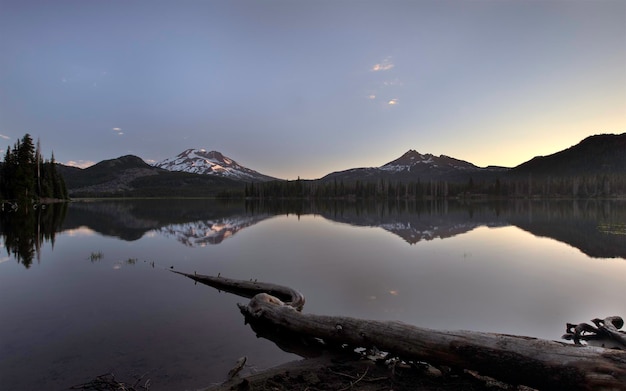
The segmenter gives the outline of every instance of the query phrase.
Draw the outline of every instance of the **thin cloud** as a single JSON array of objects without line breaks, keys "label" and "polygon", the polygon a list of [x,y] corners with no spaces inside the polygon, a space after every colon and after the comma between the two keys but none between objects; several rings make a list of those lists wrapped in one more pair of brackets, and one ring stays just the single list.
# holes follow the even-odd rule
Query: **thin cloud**
[{"label": "thin cloud", "polygon": [[0,134],[0,138],[7,140],[11,138],[10,137],[3,134]]},{"label": "thin cloud", "polygon": [[389,106],[390,105],[397,105],[399,103],[397,98],[393,98],[395,99],[392,99],[387,102]]},{"label": "thin cloud", "polygon": [[82,160],[74,161],[72,160],[65,163],[64,164],[68,166],[82,168],[86,168],[95,164],[95,162],[86,160]]},{"label": "thin cloud", "polygon": [[121,128],[117,127],[115,127],[111,129],[116,132],[119,135],[124,135],[124,133],[123,133]]},{"label": "thin cloud", "polygon": [[382,71],[386,71],[392,69],[395,65],[391,62],[391,58],[389,57],[385,59],[380,63],[375,64],[371,69],[371,71],[375,72]]},{"label": "thin cloud", "polygon": [[392,87],[397,86],[402,87],[403,85],[403,84],[400,80],[396,78],[397,79],[383,81],[382,83],[383,87]]}]

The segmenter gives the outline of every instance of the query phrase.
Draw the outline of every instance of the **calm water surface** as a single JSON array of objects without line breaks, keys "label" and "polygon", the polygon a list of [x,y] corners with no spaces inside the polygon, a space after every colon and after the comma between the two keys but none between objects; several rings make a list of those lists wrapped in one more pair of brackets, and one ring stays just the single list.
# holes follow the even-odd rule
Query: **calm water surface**
[{"label": "calm water surface", "polygon": [[423,327],[501,332],[559,340],[566,322],[582,322],[597,317],[626,314],[626,202],[538,202],[520,201],[495,204],[426,203],[291,205],[250,205],[200,200],[137,200],[127,201],[76,202],[64,207],[58,205],[23,216],[2,214],[3,251],[0,257],[0,380],[1,390],[62,390],[110,371],[121,380],[150,379],[152,390],[193,390],[222,381],[239,356],[248,356],[248,371],[259,370],[298,358],[268,340],[256,337],[235,306],[246,299],[217,291],[169,271],[175,270],[273,282],[297,288],[307,296],[304,312],[386,320],[398,320]]}]

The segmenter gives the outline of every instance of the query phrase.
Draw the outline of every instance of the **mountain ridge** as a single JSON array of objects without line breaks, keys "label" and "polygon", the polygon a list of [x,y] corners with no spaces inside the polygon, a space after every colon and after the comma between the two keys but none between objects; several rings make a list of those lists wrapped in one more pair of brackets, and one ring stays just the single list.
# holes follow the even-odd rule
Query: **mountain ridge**
[{"label": "mountain ridge", "polygon": [[95,197],[182,196],[190,197],[205,196],[212,196],[233,191],[240,191],[244,186],[242,182],[228,178],[182,172],[174,172],[151,166],[139,157],[132,155],[126,155],[118,158],[105,160],[84,169],[68,166],[58,165],[58,171],[64,178],[70,197]]},{"label": "mountain ridge", "polygon": [[[616,175],[621,176],[626,175],[626,133],[618,134],[601,134],[588,137],[566,149],[547,156],[538,156],[513,168],[490,166],[482,168],[471,163],[445,155],[436,156],[428,153],[422,154],[412,148],[399,157],[379,167],[354,168],[330,173],[321,178],[308,181],[322,184],[330,182],[360,183],[400,183],[440,181],[459,184],[478,183],[493,183],[508,179],[520,181],[524,178],[554,178],[578,175]],[[85,169],[60,165],[57,170],[64,176],[70,196],[211,196],[226,192],[235,193],[251,182],[287,181],[268,176],[238,164],[235,160],[225,156],[219,152],[200,149],[188,149],[174,158],[166,159],[152,166],[136,156],[128,155],[103,161]],[[589,183],[585,194],[597,194],[596,185]],[[605,194],[613,190],[604,181]],[[577,181],[572,188],[575,194],[579,186]],[[169,170],[159,167],[159,165],[182,170]]]},{"label": "mountain ridge", "polygon": [[544,175],[543,173],[550,175],[569,175],[600,171],[605,173],[624,172],[626,168],[626,133],[620,134],[599,134],[590,136],[584,139],[577,144],[565,149],[546,156],[537,156],[511,169],[514,174],[523,174]]},{"label": "mountain ridge", "polygon": [[398,158],[379,167],[352,168],[347,170],[332,172],[319,179],[322,181],[328,181],[341,180],[351,182],[358,180],[389,180],[403,182],[420,180],[422,181],[437,180],[453,182],[462,182],[470,179],[488,181],[494,180],[499,177],[520,177],[530,175],[541,176],[569,176],[577,174],[602,173],[626,173],[626,133],[620,134],[601,134],[589,136],[578,143],[564,150],[545,156],[537,156],[526,162],[512,168],[490,165],[483,168],[477,166],[472,163],[445,155],[436,156],[431,154],[422,154],[411,148]]}]

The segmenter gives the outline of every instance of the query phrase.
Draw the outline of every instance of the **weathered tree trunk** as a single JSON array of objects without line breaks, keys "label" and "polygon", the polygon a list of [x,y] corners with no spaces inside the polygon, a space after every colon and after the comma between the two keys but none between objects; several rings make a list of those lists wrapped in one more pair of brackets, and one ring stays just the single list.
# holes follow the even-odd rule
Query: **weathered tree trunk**
[{"label": "weathered tree trunk", "polygon": [[[267,284],[276,292],[282,295],[281,299],[296,304],[295,308],[264,292],[256,294],[247,305],[239,304],[240,309],[250,323],[273,327],[283,331],[320,339],[329,344],[347,344],[355,347],[376,348],[408,361],[424,361],[435,366],[439,365],[472,370],[510,384],[521,384],[541,389],[594,390],[626,390],[626,351],[576,345],[521,336],[465,331],[444,331],[422,328],[395,321],[372,321],[346,317],[303,314],[296,308],[301,309],[304,302],[303,296],[293,289]],[[221,277],[210,277],[179,273],[200,282],[225,290],[234,291],[226,286],[233,281],[238,289],[242,289],[242,281],[225,279]],[[256,291],[255,283],[244,281],[243,289],[250,294]]]}]

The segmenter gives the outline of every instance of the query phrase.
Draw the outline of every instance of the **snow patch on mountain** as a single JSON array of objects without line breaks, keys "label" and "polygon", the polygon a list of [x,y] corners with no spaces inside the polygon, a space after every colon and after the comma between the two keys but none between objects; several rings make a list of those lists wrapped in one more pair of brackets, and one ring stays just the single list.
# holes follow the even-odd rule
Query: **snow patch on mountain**
[{"label": "snow patch on mountain", "polygon": [[225,156],[217,151],[208,151],[204,149],[187,149],[175,157],[166,159],[159,162],[153,166],[171,171],[179,171],[205,175],[213,175],[225,177],[233,179],[251,181],[267,181],[276,179],[243,166],[239,164],[234,160]]},{"label": "snow patch on mountain", "polygon": [[434,168],[456,169],[460,170],[475,169],[479,169],[478,167],[468,162],[452,158],[446,155],[442,155],[438,157],[431,154],[422,154],[414,150],[409,150],[399,158],[380,167],[381,170],[386,171],[393,171],[397,172],[404,171],[411,171],[412,168],[416,168],[423,169],[427,167]]}]

